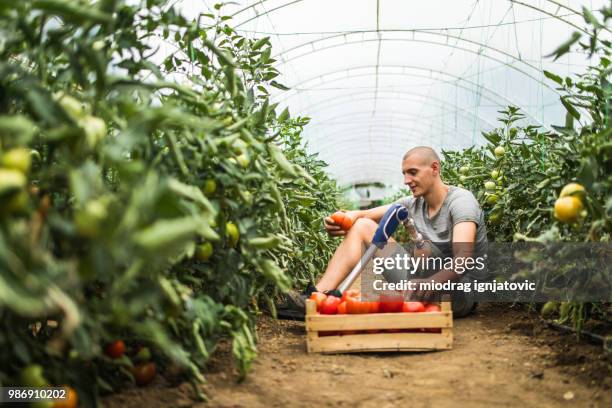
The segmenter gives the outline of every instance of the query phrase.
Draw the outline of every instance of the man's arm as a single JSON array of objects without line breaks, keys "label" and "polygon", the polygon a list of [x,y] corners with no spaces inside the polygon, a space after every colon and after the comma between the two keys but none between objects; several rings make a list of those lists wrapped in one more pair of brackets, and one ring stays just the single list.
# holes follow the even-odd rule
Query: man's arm
[{"label": "man's arm", "polygon": [[[476,237],[477,227],[476,223],[469,221],[457,223],[453,228],[453,238],[452,242],[453,250],[453,255],[454,259],[461,258],[467,259],[473,257],[474,245]],[[428,278],[424,279],[417,279],[411,280],[417,284],[420,282],[429,282],[433,280],[440,283],[457,280],[460,276],[453,269],[443,269]],[[416,290],[413,297],[417,299],[429,299],[433,296],[433,291],[422,291]]]}]

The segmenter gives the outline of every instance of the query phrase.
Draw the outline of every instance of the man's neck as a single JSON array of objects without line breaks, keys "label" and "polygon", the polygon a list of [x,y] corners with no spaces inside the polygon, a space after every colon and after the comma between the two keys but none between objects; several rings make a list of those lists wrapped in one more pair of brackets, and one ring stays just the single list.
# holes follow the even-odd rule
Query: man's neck
[{"label": "man's neck", "polygon": [[443,203],[449,190],[449,186],[445,184],[440,180],[439,180],[430,191],[423,197],[427,203],[428,207],[431,212],[435,213],[439,210]]}]

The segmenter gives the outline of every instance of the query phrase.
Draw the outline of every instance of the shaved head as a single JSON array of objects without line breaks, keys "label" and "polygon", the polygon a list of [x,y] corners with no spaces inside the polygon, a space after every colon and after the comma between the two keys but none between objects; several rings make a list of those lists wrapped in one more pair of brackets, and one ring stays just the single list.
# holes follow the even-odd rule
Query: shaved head
[{"label": "shaved head", "polygon": [[418,158],[420,162],[426,165],[429,165],[435,161],[440,163],[440,159],[436,152],[430,147],[424,146],[417,146],[407,151],[403,157],[403,161],[411,157]]}]

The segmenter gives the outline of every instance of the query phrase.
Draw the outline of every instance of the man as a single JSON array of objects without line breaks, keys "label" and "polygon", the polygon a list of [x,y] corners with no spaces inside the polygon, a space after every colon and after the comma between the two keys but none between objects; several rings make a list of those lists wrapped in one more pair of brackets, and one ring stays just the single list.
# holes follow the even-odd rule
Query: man
[{"label": "man", "polygon": [[[402,162],[402,172],[404,176],[404,184],[410,188],[412,195],[396,201],[407,207],[417,229],[429,244],[428,253],[436,257],[450,257],[451,259],[485,257],[487,241],[483,212],[472,193],[464,189],[444,184],[440,175],[441,171],[440,160],[435,151],[429,147],[419,146],[408,151],[404,156]],[[353,226],[346,232],[329,217],[325,219],[325,228],[331,236],[344,236],[343,240],[336,250],[319,282],[314,286],[310,285],[301,295],[288,294],[285,304],[277,306],[278,317],[300,318],[304,315],[304,299],[315,291],[324,292],[334,290],[343,280],[357,263],[362,255],[362,248],[370,243],[379,222],[390,205],[386,205],[367,210],[357,211],[349,211],[345,214],[353,220]],[[397,269],[384,271],[383,275],[387,281],[398,282],[408,279],[416,284],[423,282],[469,282],[475,279],[484,279],[487,270],[474,268],[463,273],[457,268],[439,269],[427,277],[412,278],[408,270]],[[452,291],[452,303],[454,316],[459,317],[469,314],[475,307],[473,292]],[[427,300],[433,295],[429,290],[417,290],[410,294],[412,298]],[[390,245],[396,253],[405,253],[404,249],[390,240]]]}]

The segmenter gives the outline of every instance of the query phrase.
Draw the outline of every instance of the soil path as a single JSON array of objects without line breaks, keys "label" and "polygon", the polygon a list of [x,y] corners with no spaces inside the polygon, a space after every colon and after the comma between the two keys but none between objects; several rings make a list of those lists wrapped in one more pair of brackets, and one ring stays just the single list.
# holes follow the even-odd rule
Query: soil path
[{"label": "soil path", "polygon": [[146,389],[133,389],[107,399],[105,406],[140,407],[174,406],[217,407],[274,407],[353,406],[382,408],[399,406],[420,407],[555,407],[559,406],[612,407],[612,380],[610,376],[610,357],[601,353],[601,346],[577,344],[573,338],[540,327],[522,313],[508,310],[508,306],[484,305],[472,316],[454,321],[454,346],[452,350],[422,353],[392,353],[336,355],[307,354],[305,350],[304,324],[300,322],[276,321],[263,317],[259,324],[259,355],[248,378],[241,384],[236,384],[227,358],[219,358],[212,363],[204,389],[211,400],[205,404],[190,400],[191,390],[187,384],[167,389],[162,384]]}]

